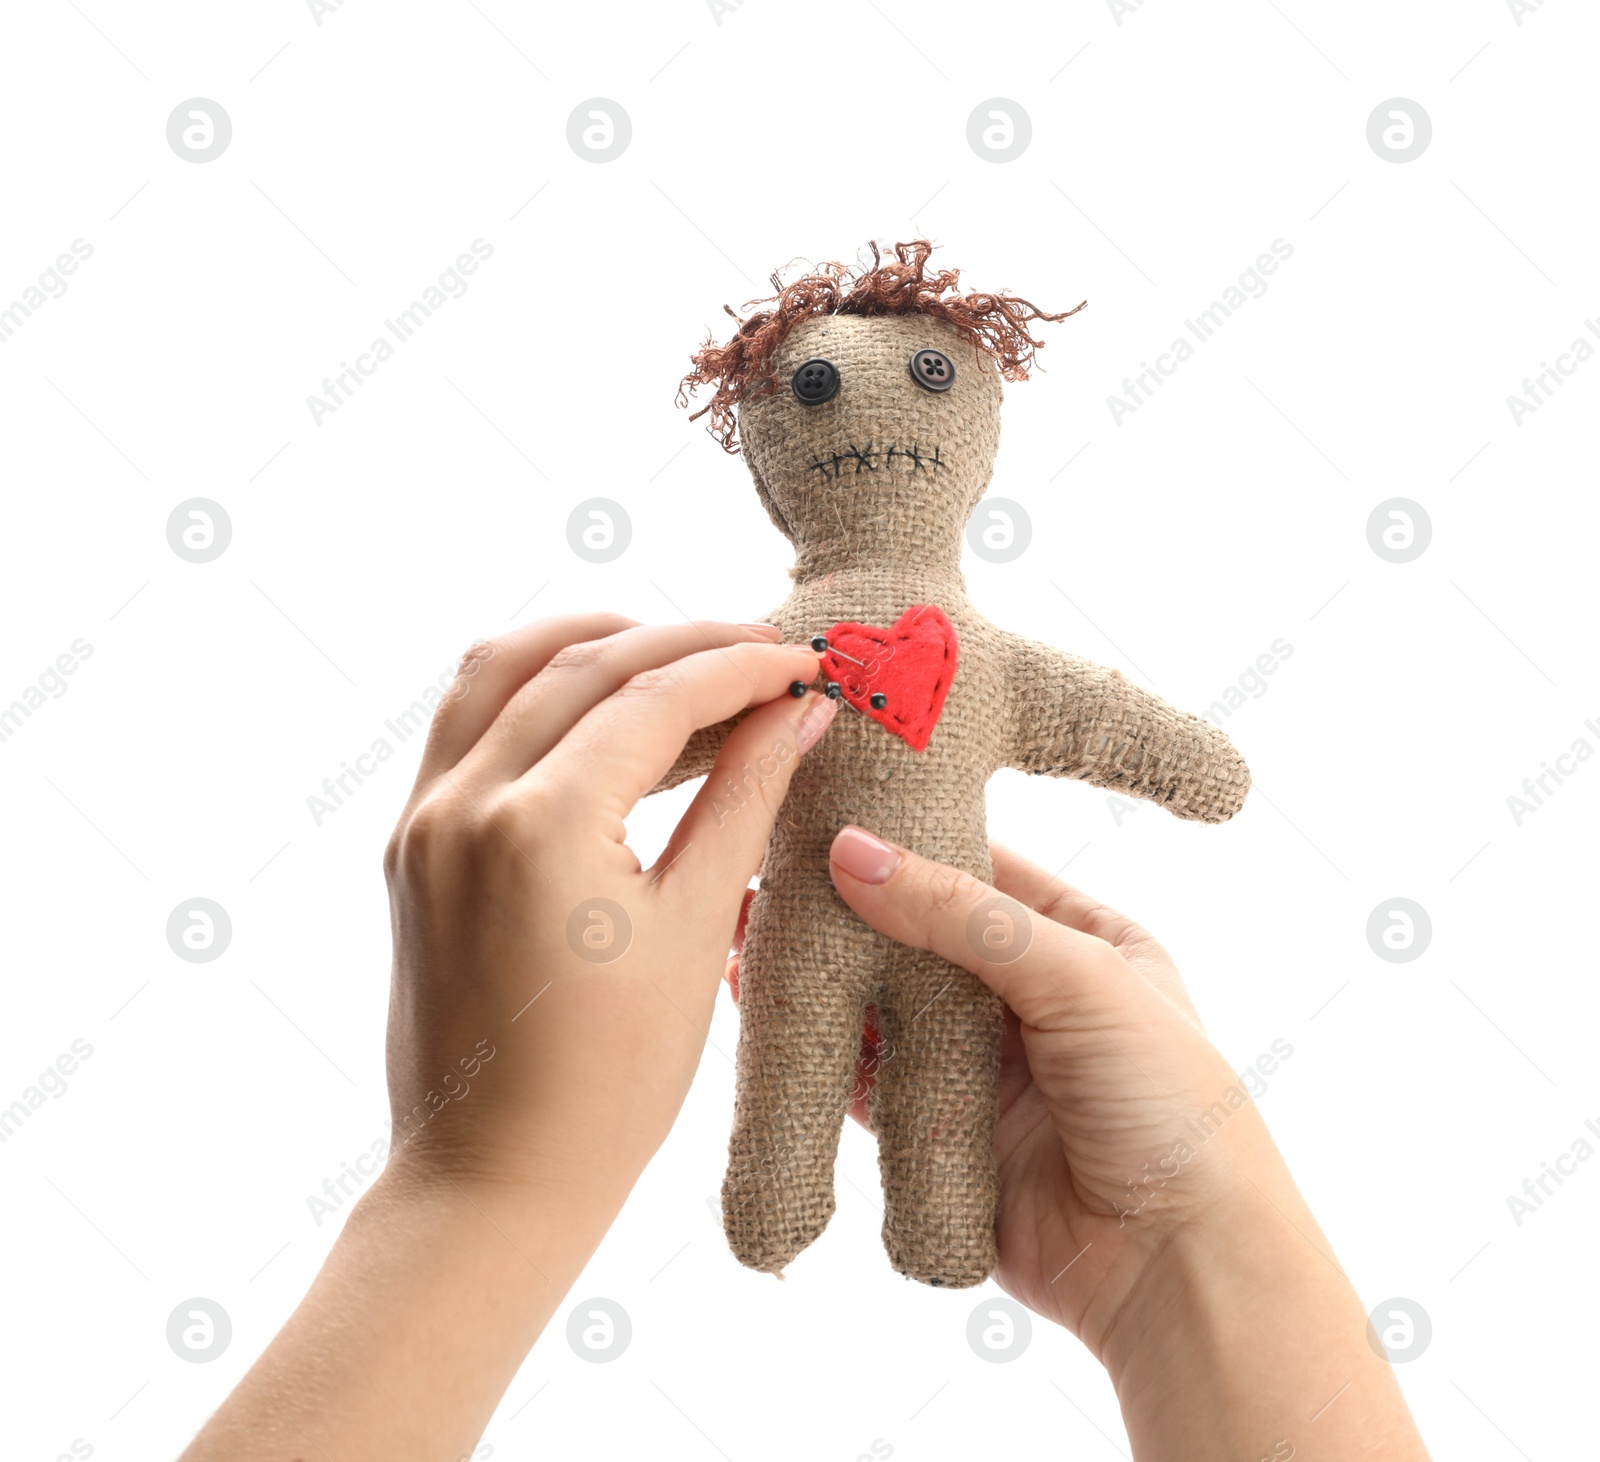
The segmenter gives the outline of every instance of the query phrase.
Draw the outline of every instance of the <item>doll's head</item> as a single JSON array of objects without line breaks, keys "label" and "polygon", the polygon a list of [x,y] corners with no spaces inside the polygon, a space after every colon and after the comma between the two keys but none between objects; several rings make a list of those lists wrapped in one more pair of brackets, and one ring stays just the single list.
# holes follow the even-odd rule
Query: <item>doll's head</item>
[{"label": "doll's head", "polygon": [[863,558],[909,558],[914,546],[957,553],[961,530],[989,483],[998,444],[1001,379],[1025,380],[1039,342],[1028,333],[1029,320],[1063,320],[1009,294],[955,294],[958,271],[924,272],[930,243],[896,244],[894,261],[884,262],[874,244],[872,269],[856,271],[831,263],[779,289],[765,309],[744,319],[729,344],[702,346],[680,388],[679,401],[701,384],[716,384],[709,427],[729,452],[741,450],[771,518],[812,567],[833,568]]}]

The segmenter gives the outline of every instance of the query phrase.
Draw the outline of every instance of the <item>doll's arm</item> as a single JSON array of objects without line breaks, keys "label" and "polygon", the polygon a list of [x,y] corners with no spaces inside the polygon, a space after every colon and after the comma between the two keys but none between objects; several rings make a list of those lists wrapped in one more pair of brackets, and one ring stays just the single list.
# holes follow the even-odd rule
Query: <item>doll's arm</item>
[{"label": "doll's arm", "polygon": [[1004,637],[1011,691],[1011,753],[1005,765],[1032,773],[1073,778],[1161,804],[1181,819],[1224,822],[1241,808],[1251,781],[1247,765],[1224,732],[1128,681],[1121,673],[1012,634]]}]

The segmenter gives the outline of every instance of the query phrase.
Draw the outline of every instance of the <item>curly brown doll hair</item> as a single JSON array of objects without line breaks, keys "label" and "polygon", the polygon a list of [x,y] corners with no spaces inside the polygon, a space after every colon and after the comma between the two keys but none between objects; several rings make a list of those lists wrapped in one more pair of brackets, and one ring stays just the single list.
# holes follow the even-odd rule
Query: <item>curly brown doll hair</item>
[{"label": "curly brown doll hair", "polygon": [[953,268],[928,274],[924,268],[935,246],[926,238],[894,244],[894,260],[885,260],[875,242],[871,244],[872,268],[857,268],[830,261],[784,286],[777,271],[770,278],[776,294],[747,302],[744,308],[772,306],[742,318],[728,305],[723,308],[739,327],[732,339],[720,346],[709,337],[691,358],[692,367],[679,384],[675,402],[682,408],[700,385],[716,385],[712,400],[691,415],[690,421],[710,413],[709,431],[729,453],[738,453],[736,409],[740,402],[766,396],[778,386],[770,363],[774,353],[800,320],[819,314],[882,315],[921,313],[948,321],[968,340],[994,357],[1004,380],[1026,380],[1036,352],[1044,343],[1028,333],[1030,320],[1062,321],[1085,307],[1086,301],[1061,314],[1051,314],[1010,293],[956,293],[961,273]]}]

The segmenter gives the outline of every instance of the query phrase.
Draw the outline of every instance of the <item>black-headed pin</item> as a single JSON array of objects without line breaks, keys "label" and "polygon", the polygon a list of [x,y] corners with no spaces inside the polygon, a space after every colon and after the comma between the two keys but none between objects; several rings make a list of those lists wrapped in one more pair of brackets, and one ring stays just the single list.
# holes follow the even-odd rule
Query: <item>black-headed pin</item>
[{"label": "black-headed pin", "polygon": [[813,636],[810,642],[812,649],[818,653],[830,652],[836,656],[856,664],[862,668],[866,668],[865,663],[847,654],[832,647],[824,635]]}]

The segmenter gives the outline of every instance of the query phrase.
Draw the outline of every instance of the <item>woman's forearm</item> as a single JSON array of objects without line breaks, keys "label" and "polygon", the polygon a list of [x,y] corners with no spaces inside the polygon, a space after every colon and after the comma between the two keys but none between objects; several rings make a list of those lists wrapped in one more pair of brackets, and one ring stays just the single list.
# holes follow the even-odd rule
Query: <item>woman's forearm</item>
[{"label": "woman's forearm", "polygon": [[621,1196],[593,1194],[592,1185],[522,1182],[513,1187],[411,1174],[393,1165],[357,1204],[309,1292],[282,1330],[183,1455],[182,1462],[281,1462],[285,1457],[434,1462],[468,1456],[523,1359],[598,1244]]},{"label": "woman's forearm", "polygon": [[1392,1462],[1426,1462],[1427,1453],[1404,1404],[1390,1364],[1370,1344],[1363,1306],[1286,1173],[1270,1193],[1248,1182],[1205,1222],[1174,1236],[1143,1280],[1138,1293],[1107,1338],[1105,1358],[1116,1386],[1136,1462],[1284,1462],[1292,1456],[1306,1462],[1347,1462],[1356,1456]]}]

